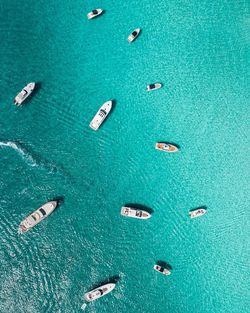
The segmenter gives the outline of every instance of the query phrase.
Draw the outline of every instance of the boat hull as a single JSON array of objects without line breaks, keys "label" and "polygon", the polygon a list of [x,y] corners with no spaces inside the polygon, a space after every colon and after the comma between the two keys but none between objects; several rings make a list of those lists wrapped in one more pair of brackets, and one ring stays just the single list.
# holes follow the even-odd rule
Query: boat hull
[{"label": "boat hull", "polygon": [[[96,17],[101,15],[103,13],[103,9],[96,9],[90,12],[87,14],[87,18],[90,19],[96,18]],[[97,11],[96,15],[93,11]]]},{"label": "boat hull", "polygon": [[[134,30],[128,37],[128,39],[129,43],[133,42],[138,36],[139,35],[141,30],[139,29],[141,28],[138,28]],[[133,35],[134,32],[136,32],[136,35]]]},{"label": "boat hull", "polygon": [[204,215],[204,213],[205,215],[207,211],[206,210],[201,208],[202,209],[197,209],[189,212],[189,216],[191,219],[199,217]]},{"label": "boat hull", "polygon": [[151,217],[151,214],[143,210],[139,210],[129,207],[122,207],[121,210],[121,215],[124,216],[139,219],[147,219]]},{"label": "boat hull", "polygon": [[92,120],[89,125],[93,130],[98,130],[101,125],[107,117],[111,110],[112,106],[112,100],[105,102],[98,111]]},{"label": "boat hull", "polygon": [[57,201],[51,201],[46,203],[23,220],[20,224],[19,227],[18,232],[21,233],[27,232],[29,230],[39,223],[51,214],[57,206]]},{"label": "boat hull", "polygon": [[112,291],[115,287],[115,284],[113,283],[109,283],[92,290],[86,293],[85,292],[84,299],[89,302],[90,302],[98,299],[106,295]]},{"label": "boat hull", "polygon": [[178,151],[179,150],[178,147],[168,143],[159,142],[155,144],[155,149],[170,153],[173,153]]},{"label": "boat hull", "polygon": [[14,100],[14,104],[17,106],[19,106],[30,96],[33,91],[35,87],[35,83],[34,82],[30,82],[32,83],[27,84],[17,96],[16,96]]},{"label": "boat hull", "polygon": [[162,84],[158,83],[154,83],[156,84],[151,84],[156,86],[152,87],[154,88],[150,87],[152,86],[150,85],[147,86],[147,91],[152,91],[158,89],[160,89],[162,86]]},{"label": "boat hull", "polygon": [[171,272],[169,270],[158,265],[154,265],[154,270],[155,270],[160,273],[166,276],[172,275],[171,274]]}]

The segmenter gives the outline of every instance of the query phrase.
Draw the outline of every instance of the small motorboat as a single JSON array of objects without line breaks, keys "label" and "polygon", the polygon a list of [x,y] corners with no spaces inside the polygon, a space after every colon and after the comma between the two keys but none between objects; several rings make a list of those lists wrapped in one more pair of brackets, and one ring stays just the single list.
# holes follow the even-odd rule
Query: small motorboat
[{"label": "small motorboat", "polygon": [[113,283],[108,283],[93,290],[89,292],[85,293],[84,298],[86,301],[90,302],[100,298],[106,295],[112,291],[115,287],[115,284]]},{"label": "small motorboat", "polygon": [[83,309],[84,311],[87,306],[86,302],[85,304],[84,302],[81,307],[82,311]]},{"label": "small motorboat", "polygon": [[102,9],[95,9],[93,10],[87,14],[87,18],[90,19],[92,19],[102,14],[104,10]]},{"label": "small motorboat", "polygon": [[151,214],[143,210],[140,210],[129,207],[122,207],[121,210],[121,215],[124,216],[140,219],[147,219],[151,217]]},{"label": "small motorboat", "polygon": [[178,147],[172,144],[161,142],[157,142],[155,145],[155,149],[171,153],[176,152],[179,150]]},{"label": "small motorboat", "polygon": [[153,269],[154,267],[154,271],[155,270],[167,276],[169,276],[171,274],[170,270],[167,269],[158,265],[154,265]]},{"label": "small motorboat", "polygon": [[198,208],[198,209],[190,211],[189,212],[189,216],[190,218],[194,218],[199,217],[203,215],[207,212],[207,210],[203,208]]},{"label": "small motorboat", "polygon": [[39,223],[54,211],[54,210],[57,206],[58,202],[56,201],[51,201],[46,203],[34,212],[31,214],[24,220],[21,223],[18,230],[19,233],[24,233],[26,232]]},{"label": "small motorboat", "polygon": [[149,84],[147,87],[147,91],[150,91],[158,89],[162,87],[162,84],[158,83],[153,83],[155,84]]},{"label": "small motorboat", "polygon": [[141,30],[139,29],[141,28],[138,28],[134,30],[128,37],[128,41],[131,42],[135,40],[138,36]]},{"label": "small motorboat", "polygon": [[18,93],[14,100],[15,101],[13,101],[16,106],[20,106],[27,98],[33,91],[35,87],[35,83],[33,82],[32,82],[28,84],[21,90],[22,91]]},{"label": "small motorboat", "polygon": [[92,120],[89,126],[93,129],[96,130],[97,130],[106,118],[110,111],[112,107],[112,100],[105,102],[98,111]]}]

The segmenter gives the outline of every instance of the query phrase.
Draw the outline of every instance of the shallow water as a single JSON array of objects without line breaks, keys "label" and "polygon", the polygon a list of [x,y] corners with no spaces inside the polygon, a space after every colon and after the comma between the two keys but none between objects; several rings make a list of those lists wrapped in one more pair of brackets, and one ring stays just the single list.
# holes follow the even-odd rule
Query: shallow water
[{"label": "shallow water", "polygon": [[[249,254],[247,229],[249,225],[247,182],[249,178],[247,139],[250,130],[247,124],[249,73],[247,67],[247,48],[249,44],[249,7],[246,1],[221,1],[217,3],[190,1],[158,1],[156,6],[154,2],[130,0],[128,5],[121,1],[106,0],[101,3],[76,1],[11,1],[0,3],[0,101],[1,105],[0,120],[0,191],[0,234],[0,312],[51,313],[65,313],[80,312],[83,294],[100,283],[119,277],[117,285],[112,294],[88,305],[86,312],[173,313],[217,313],[222,312],[243,313],[250,304],[247,279]],[[17,230],[20,221],[41,204],[56,197],[64,197],[64,203],[46,220],[25,235],[19,237]],[[120,217],[120,207],[127,203],[141,204],[155,211],[147,222]],[[115,100],[115,107],[101,128],[96,133],[87,126],[101,104],[110,99]],[[12,105],[14,95],[31,80],[39,83],[36,93],[21,107],[17,108]],[[154,149],[155,141],[169,141],[177,144],[181,147],[179,154],[166,154]],[[172,268],[172,276],[166,277],[153,271],[152,266],[158,261],[168,262]],[[189,221],[188,210],[205,205],[208,209],[207,216]],[[86,20],[86,13],[96,7],[103,7],[106,13],[94,20]],[[134,43],[128,45],[127,36],[136,27],[142,27],[142,33]],[[146,85],[153,82],[163,82],[164,88],[150,93],[145,92]]]}]

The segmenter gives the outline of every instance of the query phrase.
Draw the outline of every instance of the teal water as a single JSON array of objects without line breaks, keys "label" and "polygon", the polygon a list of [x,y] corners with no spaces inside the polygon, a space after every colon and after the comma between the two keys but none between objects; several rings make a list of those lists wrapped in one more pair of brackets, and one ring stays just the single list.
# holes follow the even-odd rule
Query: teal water
[{"label": "teal water", "polygon": [[[95,286],[114,277],[120,277],[113,293],[88,305],[86,312],[118,313],[218,313],[223,312],[240,313],[249,311],[249,200],[247,184],[249,180],[248,145],[249,129],[247,117],[249,113],[249,4],[246,0],[234,1],[129,1],[35,1],[27,0],[23,2],[11,0],[0,2],[0,179],[0,231],[0,313],[65,313],[80,312],[83,294]],[[46,220],[22,237],[16,233],[21,220],[48,199],[64,196],[64,203]],[[141,204],[154,210],[153,218],[145,222],[120,217],[120,207],[127,203]],[[96,133],[87,126],[102,103],[110,99],[115,100],[115,107],[101,128]],[[35,95],[20,108],[13,107],[12,101],[17,91],[30,81],[40,82],[40,86]],[[165,154],[154,149],[155,141],[171,141],[182,147],[179,154]],[[151,269],[158,260],[168,262],[172,268],[172,275],[166,278]],[[209,213],[200,219],[189,220],[188,210],[206,205]],[[85,18],[88,11],[100,6],[107,11],[100,18],[89,21]],[[127,35],[136,27],[143,28],[140,36],[132,45],[127,42]],[[145,92],[146,84],[158,81],[164,84],[163,89],[150,93]]]}]

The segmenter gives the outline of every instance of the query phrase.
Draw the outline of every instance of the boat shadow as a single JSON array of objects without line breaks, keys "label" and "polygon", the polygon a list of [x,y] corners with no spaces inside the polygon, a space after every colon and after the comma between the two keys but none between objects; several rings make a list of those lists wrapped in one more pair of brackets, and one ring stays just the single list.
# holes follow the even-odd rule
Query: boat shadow
[{"label": "boat shadow", "polygon": [[165,261],[159,260],[155,263],[158,265],[169,270],[172,270],[173,269],[171,265]]},{"label": "boat shadow", "polygon": [[153,212],[155,211],[151,208],[147,207],[147,206],[136,203],[127,203],[123,206],[130,207],[140,210],[143,210],[151,214],[155,213]]},{"label": "boat shadow", "polygon": [[111,111],[113,112],[116,108],[117,104],[117,100],[115,99],[111,99],[112,103],[112,107]]},{"label": "boat shadow", "polygon": [[113,276],[111,276],[111,277],[104,280],[100,281],[97,283],[93,285],[92,289],[95,289],[103,285],[107,284],[112,283],[116,284],[120,279],[121,278],[117,275]]},{"label": "boat shadow", "polygon": [[65,197],[63,196],[57,196],[55,197],[54,197],[50,200],[48,201],[57,201],[57,207],[58,207],[64,203],[64,201]]},{"label": "boat shadow", "polygon": [[207,210],[207,206],[203,205],[204,206],[200,206],[192,209],[188,212],[192,212],[198,209],[202,209]]}]

